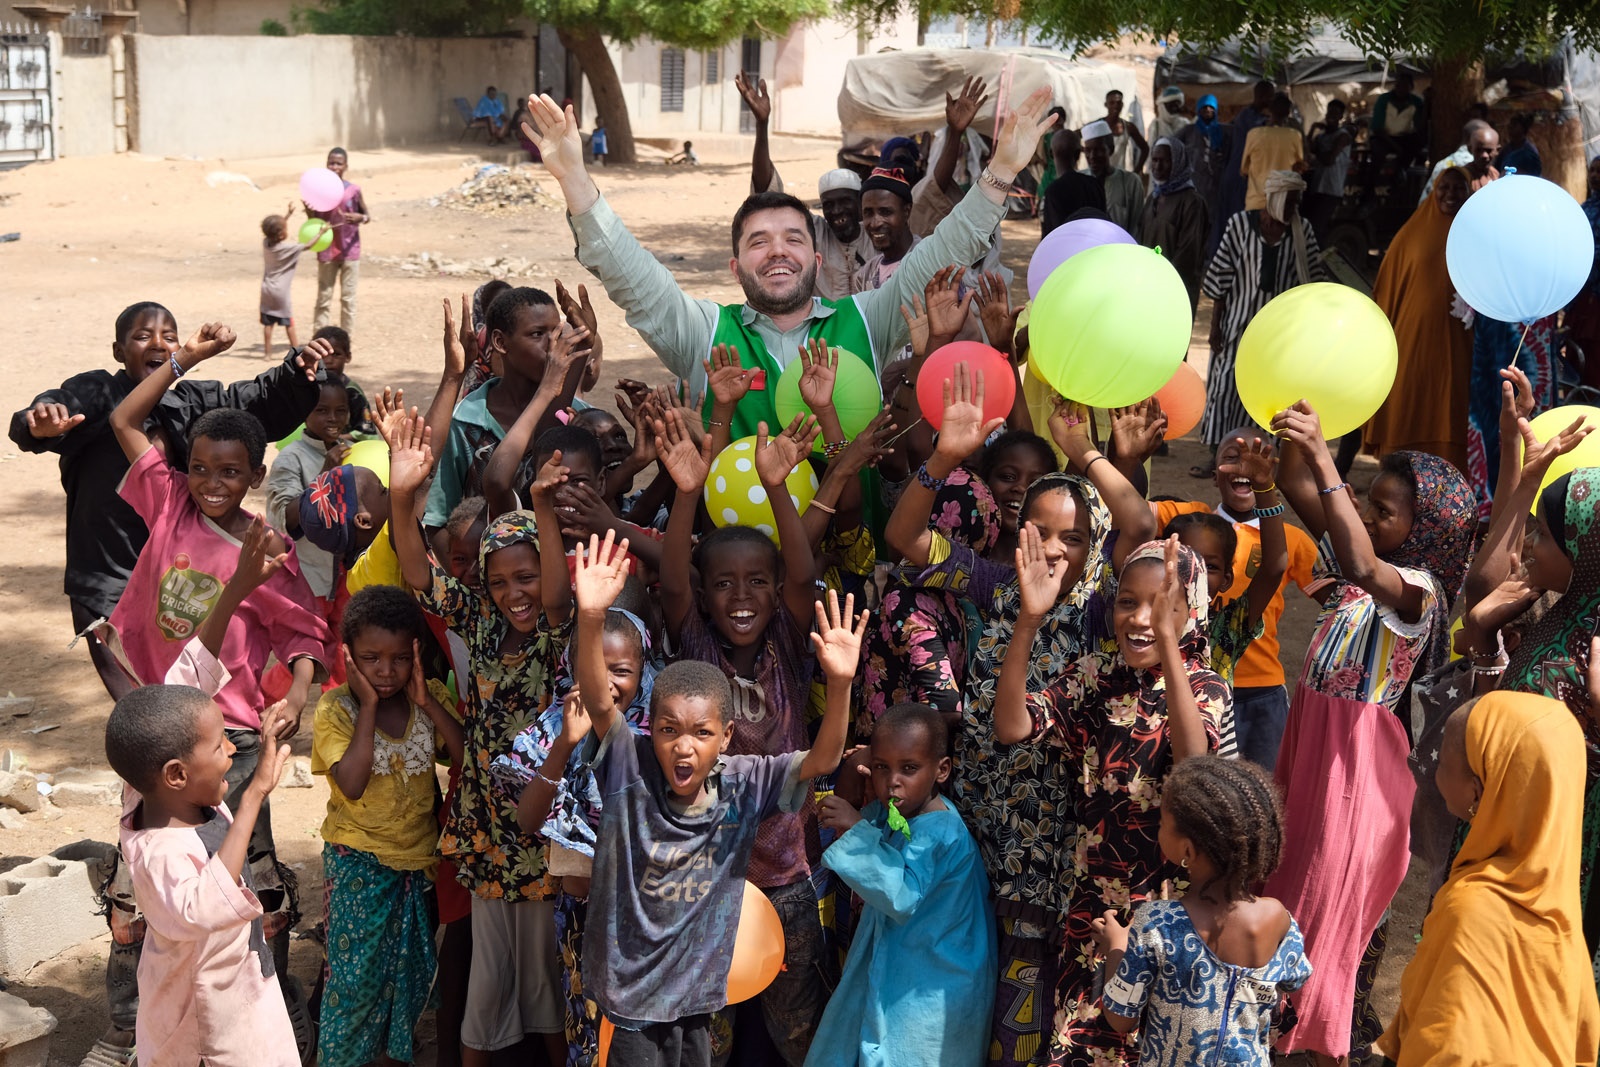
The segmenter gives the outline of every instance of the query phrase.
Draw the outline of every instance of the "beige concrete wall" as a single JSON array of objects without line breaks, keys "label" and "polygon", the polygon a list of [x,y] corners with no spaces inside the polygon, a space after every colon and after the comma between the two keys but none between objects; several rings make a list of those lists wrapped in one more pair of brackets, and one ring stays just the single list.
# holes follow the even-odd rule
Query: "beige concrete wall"
[{"label": "beige concrete wall", "polygon": [[57,98],[61,103],[56,123],[59,133],[58,154],[63,157],[113,154],[115,150],[115,135],[112,104],[112,70],[110,56],[62,56],[56,68],[63,83]]},{"label": "beige concrete wall", "polygon": [[[734,133],[738,132],[740,99],[731,81],[739,65],[740,48],[737,43],[718,49],[718,79],[708,82],[706,52],[690,51],[685,52],[683,111],[665,112],[661,110],[660,71],[662,44],[646,39],[625,48],[612,43],[609,49],[627,97],[634,134],[640,137],[684,136],[692,141],[694,133]],[[595,110],[591,91],[585,96],[585,108],[589,115],[585,129],[592,127]],[[763,74],[770,76],[770,45],[763,49]]]},{"label": "beige concrete wall", "polygon": [[312,151],[339,143],[354,149],[430,142],[454,136],[462,125],[451,99],[459,95],[474,103],[488,84],[509,87],[530,85],[534,75],[533,40],[436,40],[411,38],[163,36],[139,33],[132,38],[136,117],[134,150],[147,154],[201,157],[254,157]]},{"label": "beige concrete wall", "polygon": [[817,134],[836,138],[840,132],[837,102],[847,63],[858,54],[870,54],[886,49],[911,49],[917,47],[915,12],[897,17],[861,41],[855,24],[837,19],[819,20],[797,28],[776,43],[775,76],[768,86],[774,97],[773,131],[794,134]]}]

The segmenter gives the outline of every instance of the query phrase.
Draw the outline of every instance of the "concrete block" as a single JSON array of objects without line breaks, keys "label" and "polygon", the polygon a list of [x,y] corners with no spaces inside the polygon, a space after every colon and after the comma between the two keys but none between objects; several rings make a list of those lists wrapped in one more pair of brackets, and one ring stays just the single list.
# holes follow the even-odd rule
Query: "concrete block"
[{"label": "concrete block", "polygon": [[280,785],[286,788],[311,788],[314,783],[309,761],[302,757],[293,757],[285,765],[280,780]]},{"label": "concrete block", "polygon": [[0,978],[21,979],[34,965],[105,932],[107,923],[99,911],[98,891],[104,877],[105,861],[112,846],[85,840],[59,849],[55,854],[30,861],[0,876]]},{"label": "concrete block", "polygon": [[53,804],[62,807],[120,806],[122,793],[122,781],[116,774],[108,770],[85,770],[77,768],[67,768],[54,776],[50,799]]},{"label": "concrete block", "polygon": [[24,812],[32,812],[38,810],[42,803],[37,781],[34,775],[25,771],[0,771],[0,805]]},{"label": "concrete block", "polygon": [[50,1037],[57,1027],[57,1020],[50,1012],[42,1008],[31,1007],[19,997],[0,992],[0,1067],[47,1067]]}]

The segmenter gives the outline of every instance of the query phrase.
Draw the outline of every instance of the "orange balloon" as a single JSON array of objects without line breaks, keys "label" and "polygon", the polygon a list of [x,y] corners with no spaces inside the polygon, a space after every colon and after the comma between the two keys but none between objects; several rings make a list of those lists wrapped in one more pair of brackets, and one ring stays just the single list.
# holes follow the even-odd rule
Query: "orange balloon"
[{"label": "orange balloon", "polygon": [[598,1037],[598,1058],[597,1063],[598,1067],[607,1067],[610,1046],[613,1036],[614,1026],[609,1019],[601,1015],[599,1024]]},{"label": "orange balloon", "polygon": [[1197,371],[1186,361],[1181,363],[1168,383],[1154,394],[1167,418],[1167,425],[1164,435],[1164,440],[1172,440],[1184,436],[1201,422],[1205,406],[1205,386]]},{"label": "orange balloon", "polygon": [[727,1002],[732,1005],[753,998],[764,990],[776,977],[783,965],[785,945],[784,933],[776,910],[760,889],[747,881],[744,886],[743,898],[728,979]]}]

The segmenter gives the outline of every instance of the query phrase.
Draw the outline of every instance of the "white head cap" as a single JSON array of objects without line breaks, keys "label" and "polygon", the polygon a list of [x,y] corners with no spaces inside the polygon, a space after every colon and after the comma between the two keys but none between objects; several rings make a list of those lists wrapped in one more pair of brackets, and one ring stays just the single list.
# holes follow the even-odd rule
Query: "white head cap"
[{"label": "white head cap", "polygon": [[852,170],[840,168],[831,170],[824,173],[819,180],[819,196],[824,196],[832,192],[840,190],[861,191],[862,181],[859,175]]},{"label": "white head cap", "polygon": [[1085,143],[1098,138],[1113,136],[1113,132],[1109,124],[1103,120],[1094,120],[1084,126],[1081,130],[1081,137]]},{"label": "white head cap", "polygon": [[1168,85],[1161,93],[1159,99],[1163,103],[1175,100],[1181,104],[1185,99],[1185,93],[1179,86],[1173,85]]}]

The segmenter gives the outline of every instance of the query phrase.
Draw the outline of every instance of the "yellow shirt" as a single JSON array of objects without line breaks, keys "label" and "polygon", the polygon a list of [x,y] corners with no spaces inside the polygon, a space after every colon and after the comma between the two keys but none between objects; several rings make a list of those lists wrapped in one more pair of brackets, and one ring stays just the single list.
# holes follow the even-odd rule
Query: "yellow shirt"
[{"label": "yellow shirt", "polygon": [[[312,772],[327,777],[330,796],[321,835],[327,842],[369,853],[393,870],[433,872],[437,859],[439,789],[434,767],[442,745],[431,720],[421,708],[413,705],[405,737],[391,737],[377,730],[373,755],[373,772],[362,796],[353,800],[344,796],[329,770],[343,758],[353,738],[356,703],[347,685],[326,692],[317,704],[313,733]],[[429,693],[453,715],[457,714],[454,700],[441,682],[429,680]]]},{"label": "yellow shirt", "polygon": [[1297,128],[1285,126],[1260,126],[1248,132],[1241,164],[1241,173],[1248,177],[1248,187],[1245,202],[1246,210],[1260,210],[1266,207],[1264,184],[1267,176],[1271,171],[1292,169],[1294,165],[1304,159],[1304,137]]},{"label": "yellow shirt", "polygon": [[381,529],[370,547],[366,549],[350,568],[346,576],[346,587],[349,594],[353,595],[367,586],[384,585],[407,588],[400,563],[391,542],[387,522]]}]

